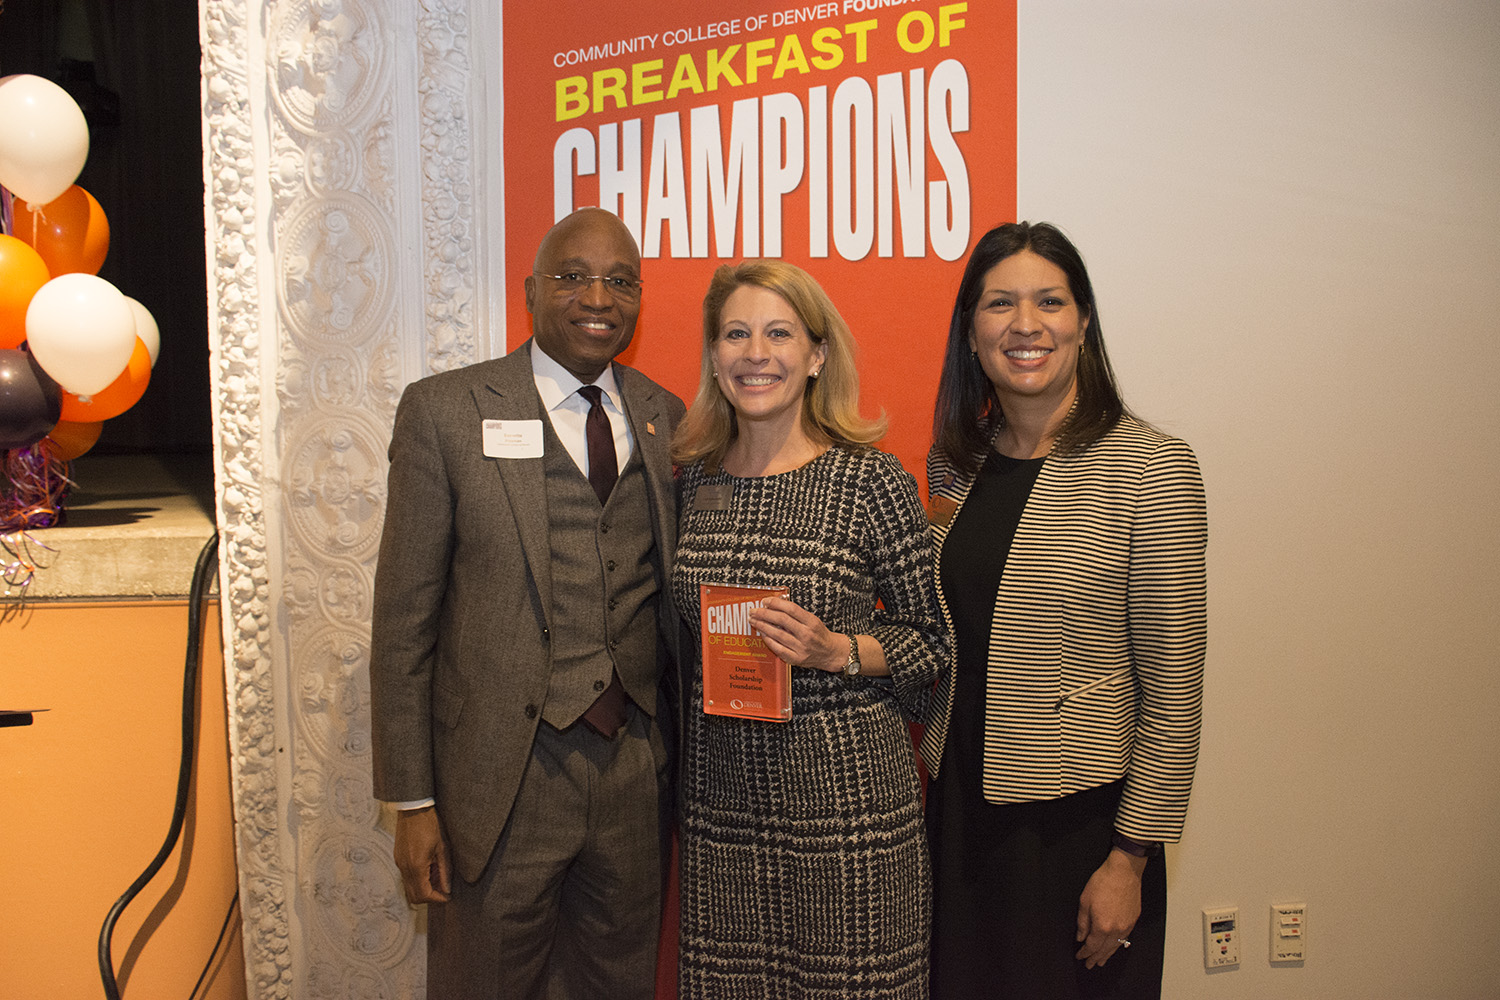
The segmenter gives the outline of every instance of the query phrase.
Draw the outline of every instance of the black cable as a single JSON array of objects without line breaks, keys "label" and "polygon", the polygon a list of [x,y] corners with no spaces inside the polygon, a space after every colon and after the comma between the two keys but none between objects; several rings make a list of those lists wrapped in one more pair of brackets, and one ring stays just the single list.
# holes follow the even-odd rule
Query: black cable
[{"label": "black cable", "polygon": [[214,962],[225,939],[238,903],[238,892],[232,895],[228,909],[217,938],[198,978],[188,996],[188,1000],[193,1000],[212,968]]},{"label": "black cable", "polygon": [[120,1000],[121,996],[112,961],[111,940],[115,924],[126,907],[159,871],[175,847],[183,826],[190,792],[194,758],[197,685],[201,656],[202,611],[209,585],[217,568],[218,537],[216,532],[205,544],[198,557],[189,594],[189,617],[182,711],[182,749],[174,811],[166,839],[155,858],[111,908],[102,926],[98,947],[98,962],[107,1000]]}]

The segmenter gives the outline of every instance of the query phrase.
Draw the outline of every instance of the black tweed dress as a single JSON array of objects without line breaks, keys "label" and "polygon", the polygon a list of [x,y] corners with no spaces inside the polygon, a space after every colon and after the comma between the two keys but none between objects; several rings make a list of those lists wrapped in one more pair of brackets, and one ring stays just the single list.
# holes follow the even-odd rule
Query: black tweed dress
[{"label": "black tweed dress", "polygon": [[[773,724],[701,713],[701,673],[694,667],[687,678],[693,692],[684,750],[681,833],[679,995],[685,998],[926,998],[931,891],[918,776],[907,720],[919,716],[939,667],[951,653],[935,596],[926,523],[912,478],[894,457],[877,451],[833,448],[798,470],[763,478],[703,477],[701,465],[683,470],[681,527],[672,581],[673,595],[696,634],[699,583],[788,587],[794,602],[818,615],[832,631],[878,637],[894,675],[890,681],[848,680],[835,673],[793,668],[793,721]],[[704,509],[694,502],[698,487],[706,482],[734,488],[727,510]]]}]

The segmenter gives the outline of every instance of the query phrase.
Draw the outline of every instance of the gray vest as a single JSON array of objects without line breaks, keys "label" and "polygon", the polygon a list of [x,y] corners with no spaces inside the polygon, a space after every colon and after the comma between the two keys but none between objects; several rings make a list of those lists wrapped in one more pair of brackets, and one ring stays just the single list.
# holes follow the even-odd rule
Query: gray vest
[{"label": "gray vest", "polygon": [[610,682],[612,672],[617,672],[630,699],[649,714],[655,714],[658,676],[657,619],[660,585],[654,564],[655,548],[647,489],[639,448],[634,449],[602,511],[595,491],[555,433],[549,419],[543,420],[545,477],[548,511],[552,586],[551,673],[543,720],[561,730],[576,721]]}]

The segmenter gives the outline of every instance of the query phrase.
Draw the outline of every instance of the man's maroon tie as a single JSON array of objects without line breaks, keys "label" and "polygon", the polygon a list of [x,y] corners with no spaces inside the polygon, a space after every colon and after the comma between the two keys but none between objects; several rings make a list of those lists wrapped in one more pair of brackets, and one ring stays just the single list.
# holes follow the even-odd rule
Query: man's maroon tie
[{"label": "man's maroon tie", "polygon": [[[618,462],[610,420],[602,405],[602,391],[597,385],[585,385],[577,391],[591,404],[586,419],[586,440],[588,456],[588,478],[601,503],[606,504],[618,477]],[[626,724],[627,697],[617,673],[612,671],[610,683],[583,715],[584,722],[605,737],[613,739]]]},{"label": "man's maroon tie", "polygon": [[618,477],[618,465],[614,442],[614,436],[607,413],[602,405],[602,391],[597,385],[585,385],[577,391],[591,404],[586,419],[586,438],[589,468],[588,478],[601,503],[606,503]]}]

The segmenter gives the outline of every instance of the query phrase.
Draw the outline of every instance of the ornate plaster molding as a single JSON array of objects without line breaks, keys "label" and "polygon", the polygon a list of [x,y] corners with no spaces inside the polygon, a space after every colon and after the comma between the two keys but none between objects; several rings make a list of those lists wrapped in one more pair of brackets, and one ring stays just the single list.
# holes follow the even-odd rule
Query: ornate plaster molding
[{"label": "ornate plaster molding", "polygon": [[[200,0],[204,62],[213,384],[231,745],[248,987],[250,997],[422,997],[423,941],[392,862],[388,821],[369,793],[368,620],[376,550],[384,508],[385,450],[400,388],[416,376],[477,361],[484,351],[476,300],[476,162],[473,137],[474,78],[469,0],[425,0],[418,8],[392,0]],[[399,258],[397,247],[421,246],[420,268]]]},{"label": "ornate plaster molding", "polygon": [[426,325],[428,368],[434,372],[460,367],[483,359],[476,323],[477,258],[480,250],[476,232],[476,194],[475,131],[470,112],[474,105],[475,69],[469,52],[472,23],[465,0],[427,0],[419,13],[421,142]]},{"label": "ornate plaster molding", "polygon": [[255,112],[250,76],[251,7],[245,2],[203,0],[199,7],[203,54],[211,357],[220,556],[230,746],[248,995],[258,998],[291,996],[286,876],[281,856],[278,747],[270,630],[270,593],[262,481],[265,459],[261,405],[261,260],[257,230]]}]

